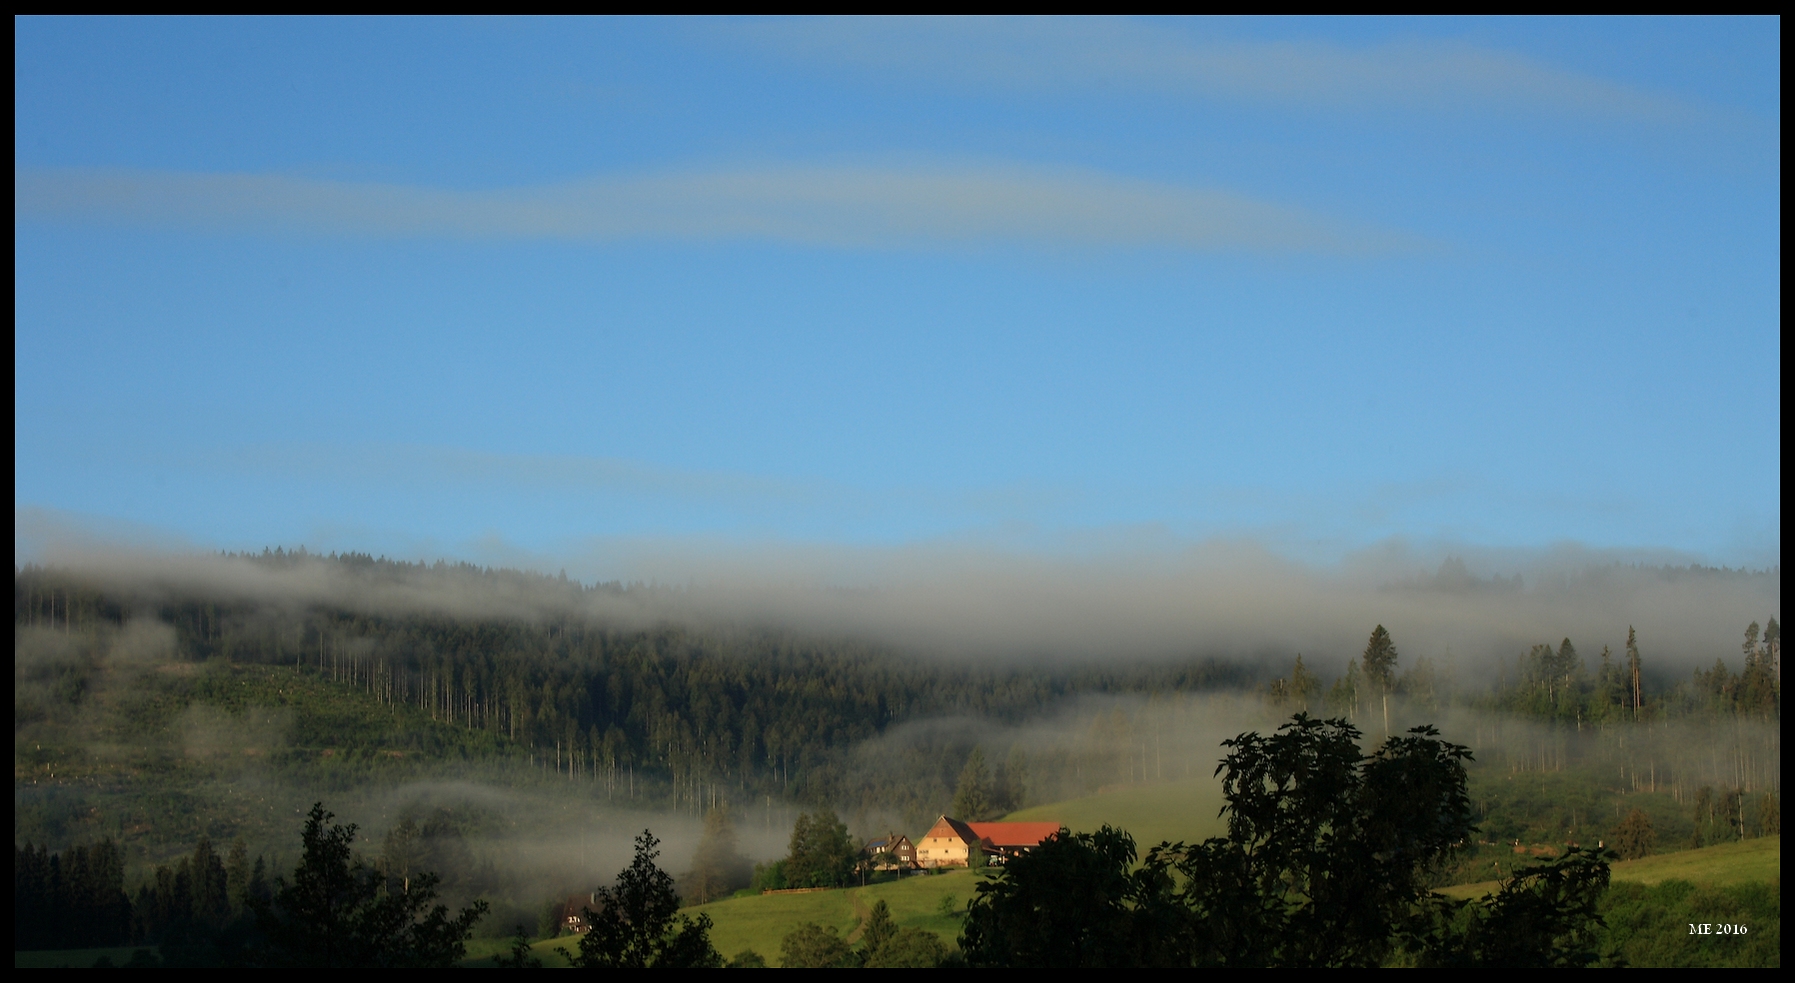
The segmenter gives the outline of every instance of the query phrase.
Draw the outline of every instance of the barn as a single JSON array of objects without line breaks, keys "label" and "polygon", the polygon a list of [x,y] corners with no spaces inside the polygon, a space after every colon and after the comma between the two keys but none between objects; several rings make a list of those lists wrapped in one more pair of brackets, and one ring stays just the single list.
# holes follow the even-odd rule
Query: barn
[{"label": "barn", "polygon": [[979,850],[990,862],[999,864],[1034,847],[1060,830],[1060,824],[1053,822],[990,822],[970,823],[942,815],[916,845],[916,864],[925,867],[968,866],[972,850]]}]

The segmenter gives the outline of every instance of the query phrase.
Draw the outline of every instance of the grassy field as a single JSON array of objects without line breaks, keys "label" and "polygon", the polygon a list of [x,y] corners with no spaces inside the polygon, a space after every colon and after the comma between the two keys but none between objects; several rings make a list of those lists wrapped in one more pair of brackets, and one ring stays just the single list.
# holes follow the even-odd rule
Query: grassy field
[{"label": "grassy field", "polygon": [[1024,809],[1003,817],[1009,821],[1057,821],[1075,832],[1091,832],[1106,823],[1127,830],[1142,849],[1167,840],[1193,842],[1225,833],[1225,822],[1217,815],[1223,803],[1219,782],[1208,778],[1187,781],[1130,787],[1083,798]]},{"label": "grassy field", "polygon": [[[898,925],[920,927],[937,933],[951,945],[960,931],[959,911],[963,911],[979,875],[965,869],[938,875],[916,876],[864,887],[813,893],[757,896],[725,900],[684,910],[688,914],[706,913],[713,919],[712,942],[727,957],[750,948],[777,966],[782,938],[806,920],[835,928],[851,939],[874,902],[886,900]],[[1707,887],[1780,882],[1780,837],[1768,837],[1739,843],[1659,855],[1614,865],[1615,882],[1651,885],[1678,879]],[[1201,836],[1203,828],[1190,819],[1179,820],[1180,803],[1202,803],[1200,790],[1162,788],[1125,790],[1016,814],[1017,818],[1036,820],[1058,819],[1074,830],[1091,829],[1106,821],[1134,830],[1141,825],[1156,832],[1142,842]],[[105,954],[118,966],[129,960],[132,948],[15,953],[15,968],[86,967]],[[566,937],[536,942],[533,947],[546,968],[569,965],[560,950],[575,950],[578,940]],[[508,940],[471,940],[466,965],[477,966],[510,949]],[[1441,893],[1456,897],[1476,897],[1495,889],[1495,881],[1441,889]],[[941,913],[944,896],[957,914]],[[1046,809],[1066,810],[1045,815]]]},{"label": "grassy field", "polygon": [[[918,927],[937,933],[951,946],[961,930],[959,916],[942,914],[939,907],[945,895],[956,911],[963,911],[978,876],[964,869],[937,875],[915,876],[859,888],[801,894],[767,895],[725,900],[686,909],[687,914],[707,913],[713,920],[712,942],[726,958],[751,948],[772,964],[778,964],[781,940],[804,921],[833,927],[851,939],[873,904],[884,899],[900,927]],[[1003,817],[1012,821],[1056,821],[1077,832],[1092,831],[1106,823],[1127,829],[1143,848],[1168,840],[1196,840],[1225,831],[1217,815],[1222,802],[1218,783],[1202,780],[1123,788],[1080,799],[1029,808]],[[537,942],[533,947],[547,967],[567,964],[558,950],[577,945],[570,937]],[[502,948],[496,942],[470,946],[470,961],[487,959]]]},{"label": "grassy field", "polygon": [[[877,901],[885,900],[898,927],[918,927],[938,933],[951,948],[960,932],[960,918],[979,875],[964,869],[937,875],[922,875],[856,888],[797,894],[774,894],[724,900],[684,909],[686,915],[706,914],[713,920],[712,943],[727,959],[748,948],[760,954],[771,965],[778,965],[782,939],[804,921],[835,928],[851,940],[856,940],[859,926]],[[536,943],[533,948],[547,968],[567,965],[558,950],[576,951],[577,938],[564,937]],[[941,906],[945,898],[956,914],[943,914]]]},{"label": "grassy field", "polygon": [[[1612,879],[1617,882],[1633,882],[1652,885],[1669,880],[1681,880],[1700,885],[1721,886],[1747,883],[1780,881],[1780,835],[1723,845],[1651,856],[1615,864],[1612,869]],[[1495,880],[1438,889],[1439,893],[1458,898],[1479,897],[1493,892],[1499,887]]]}]

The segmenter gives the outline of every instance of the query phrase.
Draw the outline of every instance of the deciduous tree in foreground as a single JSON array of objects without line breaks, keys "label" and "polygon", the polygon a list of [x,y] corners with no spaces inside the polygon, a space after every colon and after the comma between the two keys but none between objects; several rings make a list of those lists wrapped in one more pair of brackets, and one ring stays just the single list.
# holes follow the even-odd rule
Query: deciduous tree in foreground
[{"label": "deciduous tree in foreground", "polygon": [[1595,903],[1608,882],[1607,855],[1576,851],[1519,872],[1491,898],[1465,903],[1432,894],[1426,878],[1473,834],[1464,767],[1469,749],[1442,741],[1432,727],[1417,728],[1365,755],[1359,747],[1360,732],[1344,719],[1321,721],[1300,713],[1270,737],[1251,732],[1224,743],[1229,752],[1221,764],[1229,832],[1199,844],[1167,843],[1151,848],[1139,866],[1133,838],[1108,826],[1091,835],[1062,832],[979,886],[959,944],[973,966],[1081,967],[1126,966],[1354,967],[1392,964],[1519,966],[1587,965],[1594,960]]}]

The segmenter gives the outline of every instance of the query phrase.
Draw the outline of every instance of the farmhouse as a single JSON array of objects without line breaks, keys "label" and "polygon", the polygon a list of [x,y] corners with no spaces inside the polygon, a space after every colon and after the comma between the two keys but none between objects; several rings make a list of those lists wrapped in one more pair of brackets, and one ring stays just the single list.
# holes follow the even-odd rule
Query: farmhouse
[{"label": "farmhouse", "polygon": [[1061,824],[1050,822],[1016,823],[996,822],[968,823],[942,815],[916,846],[917,865],[924,867],[968,866],[972,850],[978,850],[994,863],[1001,864],[1008,858],[1027,851],[1059,831]]},{"label": "farmhouse", "polygon": [[918,866],[915,847],[907,837],[901,834],[889,833],[885,838],[868,843],[864,849],[865,855],[873,860],[873,869],[883,871],[914,868]]},{"label": "farmhouse", "polygon": [[570,895],[562,906],[562,931],[571,934],[578,934],[586,932],[590,928],[583,914],[586,909],[598,907],[595,893],[586,895]]},{"label": "farmhouse", "polygon": [[1001,864],[1004,859],[1026,852],[1057,833],[1062,825],[1057,822],[987,822],[966,824],[981,838],[981,843],[994,862]]}]

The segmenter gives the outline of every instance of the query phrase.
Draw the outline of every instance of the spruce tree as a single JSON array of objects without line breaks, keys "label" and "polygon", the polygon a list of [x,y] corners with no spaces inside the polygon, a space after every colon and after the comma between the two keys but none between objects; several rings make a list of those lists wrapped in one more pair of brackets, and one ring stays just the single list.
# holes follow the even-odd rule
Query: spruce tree
[{"label": "spruce tree", "polygon": [[981,749],[975,747],[960,773],[952,806],[954,817],[966,821],[983,821],[991,818],[993,801],[991,776]]},{"label": "spruce tree", "polygon": [[1634,719],[1638,719],[1643,705],[1641,683],[1641,674],[1642,662],[1636,639],[1635,627],[1629,625],[1625,648],[1627,668],[1630,702]]},{"label": "spruce tree", "polygon": [[714,808],[706,816],[703,836],[693,856],[691,867],[683,882],[682,894],[690,903],[705,904],[749,883],[750,862],[739,853],[734,826],[724,809]]},{"label": "spruce tree", "polygon": [[445,906],[435,904],[436,874],[424,871],[411,879],[408,890],[388,891],[383,876],[362,862],[352,849],[357,827],[331,824],[332,815],[318,803],[310,811],[302,835],[303,854],[290,882],[280,879],[270,900],[254,902],[258,925],[266,941],[259,960],[269,967],[328,968],[450,968],[463,957],[474,925],[488,910],[486,901],[476,901],[451,919]]},{"label": "spruce tree", "polygon": [[1394,681],[1394,674],[1398,659],[1398,654],[1390,635],[1383,625],[1378,624],[1372,633],[1362,657],[1362,662],[1366,676],[1376,687],[1382,699],[1385,734],[1389,732],[1388,705],[1388,696]]},{"label": "spruce tree", "polygon": [[701,914],[696,921],[678,913],[679,901],[672,877],[656,866],[659,841],[646,829],[637,837],[633,862],[619,874],[614,885],[595,892],[599,910],[585,909],[583,913],[589,927],[579,940],[579,952],[573,960],[576,967],[592,969],[695,968],[721,968],[723,959],[709,941],[710,918]]},{"label": "spruce tree", "polygon": [[1615,834],[1616,850],[1622,860],[1636,859],[1649,855],[1656,847],[1656,831],[1648,815],[1642,809],[1634,808],[1622,821]]}]

